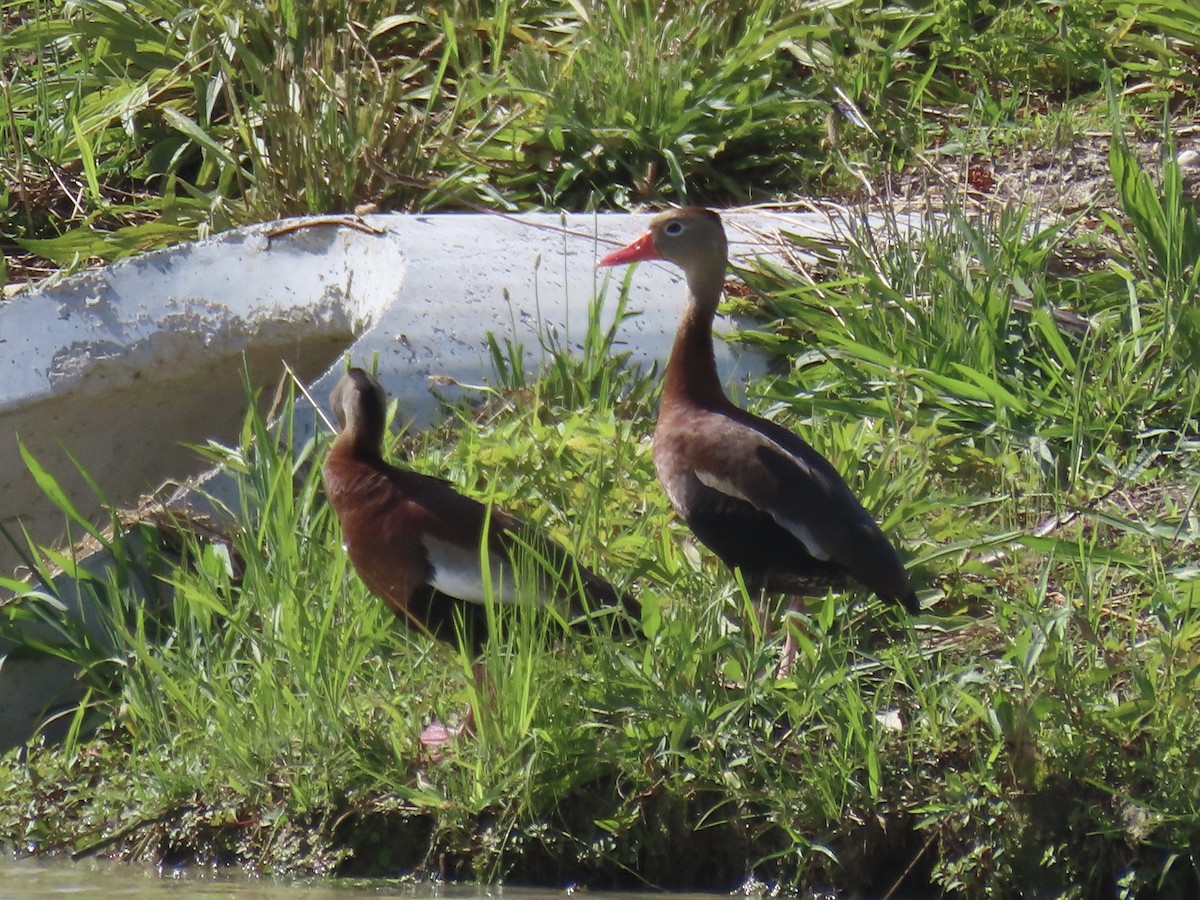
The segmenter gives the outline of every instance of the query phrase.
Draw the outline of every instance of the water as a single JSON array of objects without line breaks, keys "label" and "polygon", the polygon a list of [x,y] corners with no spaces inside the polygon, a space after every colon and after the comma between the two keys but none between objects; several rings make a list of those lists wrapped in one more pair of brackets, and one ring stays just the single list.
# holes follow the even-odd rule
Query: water
[{"label": "water", "polygon": [[[361,898],[406,898],[410,900],[566,900],[575,892],[505,886],[448,885],[380,879],[278,879],[252,876],[237,872],[189,869],[167,870],[147,869],[125,864],[91,860],[75,863],[63,860],[17,860],[0,855],[0,900],[102,898],[109,900],[187,900],[221,898],[232,900],[357,900]],[[580,893],[590,900],[661,900],[713,900],[714,895],[605,893],[588,891]]]},{"label": "water", "polygon": [[[118,863],[4,859],[0,861],[0,900],[32,900],[36,898],[80,898],[103,897],[107,900],[127,900],[171,897],[180,900],[188,898],[235,898],[239,900],[281,900],[285,897],[297,897],[303,900],[350,900],[356,891],[327,883],[277,880],[222,872],[146,869]],[[375,886],[364,889],[373,896],[417,897],[416,888],[395,884],[389,887]],[[427,897],[435,896],[426,888],[422,891]]]}]

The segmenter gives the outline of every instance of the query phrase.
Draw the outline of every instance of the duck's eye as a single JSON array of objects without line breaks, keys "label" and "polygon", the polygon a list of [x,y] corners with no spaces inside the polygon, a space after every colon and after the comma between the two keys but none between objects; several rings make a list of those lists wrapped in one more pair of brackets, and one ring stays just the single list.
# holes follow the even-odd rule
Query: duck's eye
[{"label": "duck's eye", "polygon": [[677,221],[672,221],[665,226],[664,233],[669,236],[677,236],[681,234],[684,229],[683,224]]}]

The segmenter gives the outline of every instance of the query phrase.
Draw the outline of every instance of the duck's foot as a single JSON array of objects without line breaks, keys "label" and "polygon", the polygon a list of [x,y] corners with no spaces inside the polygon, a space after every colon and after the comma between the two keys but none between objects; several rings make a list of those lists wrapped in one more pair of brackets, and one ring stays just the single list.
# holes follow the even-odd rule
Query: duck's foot
[{"label": "duck's foot", "polygon": [[457,739],[467,730],[464,722],[452,727],[435,720],[422,730],[419,740],[423,747],[430,750],[440,749]]},{"label": "duck's foot", "polygon": [[786,635],[779,662],[776,670],[775,677],[778,680],[787,679],[797,651],[797,643],[789,630]]},{"label": "duck's foot", "polygon": [[776,674],[776,679],[783,679],[788,676],[799,646],[792,629],[798,624],[789,621],[790,618],[806,614],[806,605],[803,596],[793,596],[787,611],[784,615],[783,626],[785,634],[785,638]]},{"label": "duck's foot", "polygon": [[440,759],[444,753],[455,741],[464,736],[469,736],[475,733],[474,711],[469,706],[466,713],[458,724],[454,726],[449,726],[437,720],[433,721],[422,730],[419,740],[423,748],[428,751],[435,760]]}]

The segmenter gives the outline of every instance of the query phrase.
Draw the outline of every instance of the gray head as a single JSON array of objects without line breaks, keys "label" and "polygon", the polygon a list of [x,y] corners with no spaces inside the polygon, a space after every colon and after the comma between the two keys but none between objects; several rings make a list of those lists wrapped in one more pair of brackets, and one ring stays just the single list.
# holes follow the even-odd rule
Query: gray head
[{"label": "gray head", "polygon": [[721,218],[716,212],[699,207],[684,207],[663,212],[652,220],[646,233],[636,241],[600,259],[600,266],[619,265],[643,260],[662,259],[678,265],[684,272],[690,289],[694,297],[715,303],[723,286],[728,257],[728,246]]}]

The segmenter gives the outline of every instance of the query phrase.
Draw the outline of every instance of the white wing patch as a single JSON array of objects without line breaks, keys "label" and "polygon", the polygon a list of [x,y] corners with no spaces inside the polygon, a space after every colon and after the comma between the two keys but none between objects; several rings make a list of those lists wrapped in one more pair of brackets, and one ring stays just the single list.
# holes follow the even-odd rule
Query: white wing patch
[{"label": "white wing patch", "polygon": [[720,493],[751,504],[756,505],[731,482],[715,474],[697,469],[695,473],[696,477],[705,486]]},{"label": "white wing patch", "polygon": [[[480,561],[479,547],[465,548],[458,544],[424,535],[422,541],[432,571],[430,583],[437,590],[450,596],[474,603],[483,604],[486,596]],[[489,553],[491,592],[494,600],[506,604],[515,602],[518,596],[515,586],[515,573],[509,561]],[[531,593],[525,590],[519,594],[523,602],[535,598],[539,604],[546,602],[539,589]]]},{"label": "white wing patch", "polygon": [[[481,604],[485,602],[484,582],[480,562],[480,550],[478,546],[467,548],[426,535],[421,539],[432,570],[430,582],[435,589],[450,596],[467,601]],[[490,579],[494,599],[507,603],[513,600],[513,576],[510,566],[492,557]]]},{"label": "white wing patch", "polygon": [[811,556],[820,561],[830,561],[830,554],[824,550],[810,529],[806,525],[792,520],[781,518],[773,510],[766,510],[777,523],[788,531],[803,544]]}]

